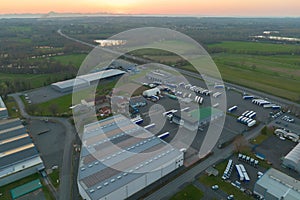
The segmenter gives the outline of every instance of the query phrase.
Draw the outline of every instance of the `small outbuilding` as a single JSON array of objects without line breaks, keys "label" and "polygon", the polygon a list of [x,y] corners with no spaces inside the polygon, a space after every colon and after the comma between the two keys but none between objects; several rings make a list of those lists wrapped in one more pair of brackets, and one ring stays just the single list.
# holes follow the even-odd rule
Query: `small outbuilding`
[{"label": "small outbuilding", "polygon": [[161,92],[157,87],[155,88],[154,88],[144,91],[143,94],[144,97],[149,97],[161,94]]}]

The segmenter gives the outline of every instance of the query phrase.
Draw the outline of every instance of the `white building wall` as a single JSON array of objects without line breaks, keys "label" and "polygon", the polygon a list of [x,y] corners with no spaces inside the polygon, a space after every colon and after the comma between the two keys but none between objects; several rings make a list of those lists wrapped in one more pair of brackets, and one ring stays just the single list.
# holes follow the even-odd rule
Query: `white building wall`
[{"label": "white building wall", "polygon": [[127,185],[126,185],[122,187],[109,194],[99,200],[118,200],[125,199],[127,197],[126,190]]},{"label": "white building wall", "polygon": [[146,175],[142,176],[140,178],[136,179],[128,184],[127,191],[128,196],[127,197],[131,196],[132,195],[137,192],[146,187]]},{"label": "white building wall", "polygon": [[151,172],[146,175],[147,183],[147,185],[149,185],[157,180],[161,177],[161,170],[157,170],[152,172]]},{"label": "white building wall", "polygon": [[42,164],[42,161],[40,157],[38,156],[39,157],[35,157],[29,160],[23,161],[25,162],[18,163],[9,167],[6,168],[0,171],[0,178],[17,172],[31,167],[39,164]]},{"label": "white building wall", "polygon": [[91,199],[84,189],[83,188],[79,182],[80,181],[77,182],[79,193],[84,200],[91,200]]},{"label": "white building wall", "polygon": [[169,163],[168,165],[164,166],[164,168],[162,170],[162,176],[164,176],[168,174],[176,169],[175,166],[175,162],[171,162],[173,163]]}]

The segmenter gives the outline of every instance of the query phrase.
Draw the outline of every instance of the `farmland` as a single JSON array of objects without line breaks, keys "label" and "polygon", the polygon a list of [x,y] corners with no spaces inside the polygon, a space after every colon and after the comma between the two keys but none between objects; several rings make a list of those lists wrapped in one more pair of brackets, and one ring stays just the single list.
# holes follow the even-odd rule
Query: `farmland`
[{"label": "farmland", "polygon": [[[216,64],[224,80],[228,82],[234,83],[251,88],[265,92],[297,102],[300,102],[300,88],[294,85],[300,85],[300,59],[299,55],[300,51],[300,46],[293,44],[278,44],[258,42],[235,42],[228,41],[219,43],[206,45],[207,50]],[[143,57],[167,64],[171,65],[175,64],[179,67],[186,70],[195,71],[195,69],[189,64],[185,62],[178,56],[159,51],[156,54],[154,49],[143,52],[148,54],[143,56]],[[201,66],[203,62],[195,60],[196,64]]]},{"label": "farmland", "polygon": [[86,56],[86,54],[72,54],[68,55],[57,56],[50,58],[50,60],[52,59],[56,61],[57,61],[63,65],[72,65],[76,67],[77,68],[78,68],[82,65],[81,64],[85,58]]}]

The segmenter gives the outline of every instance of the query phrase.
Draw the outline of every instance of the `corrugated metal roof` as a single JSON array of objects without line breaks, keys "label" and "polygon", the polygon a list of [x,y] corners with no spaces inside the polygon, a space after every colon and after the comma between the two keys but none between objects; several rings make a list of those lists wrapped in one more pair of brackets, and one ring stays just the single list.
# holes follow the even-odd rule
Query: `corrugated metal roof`
[{"label": "corrugated metal roof", "polygon": [[39,155],[37,150],[34,146],[30,137],[26,132],[26,128],[24,127],[19,119],[11,119],[9,120],[2,120],[0,124],[0,161],[0,169],[3,169],[9,166],[11,166],[21,161],[24,161],[31,158]]},{"label": "corrugated metal roof", "polygon": [[110,70],[106,70],[88,74],[78,76],[74,79],[66,80],[67,81],[62,81],[51,84],[53,86],[59,87],[59,88],[63,89],[71,87],[78,87],[82,85],[84,85],[88,86],[92,82],[102,79],[119,75],[126,73],[126,72],[116,69],[108,69]]},{"label": "corrugated metal roof", "polygon": [[287,200],[298,199],[294,197],[298,197],[299,200],[300,192],[300,181],[293,178],[275,169],[271,168],[258,180],[256,184],[260,185],[262,187],[267,189],[267,192],[275,196],[279,199],[282,197],[286,197],[283,199]]},{"label": "corrugated metal roof", "polygon": [[[85,126],[83,137],[83,144],[89,144],[82,147],[80,159],[80,167],[78,176],[79,182],[90,196],[94,199],[98,199],[129,183],[133,180],[144,175],[148,171],[153,171],[159,168],[165,164],[173,160],[183,153],[177,150],[176,150],[162,140],[156,137],[148,131],[132,122],[127,118],[121,115],[117,115],[106,119],[102,121],[93,123]],[[130,129],[126,129],[125,127],[131,127]],[[117,123],[113,122],[116,118]],[[93,189],[93,193],[89,191]],[[100,190],[96,188],[103,188]]]},{"label": "corrugated metal roof", "polygon": [[0,160],[0,169],[7,168],[5,167],[11,166],[22,161],[26,161],[26,160],[39,155],[38,152],[35,147],[33,147],[10,155],[3,157]]},{"label": "corrugated metal roof", "polygon": [[300,160],[300,143],[298,143],[285,157],[284,159],[287,159],[295,163],[295,164],[299,164]]},{"label": "corrugated metal roof", "polygon": [[26,132],[26,128],[24,127],[17,129],[1,133],[0,136],[0,140],[5,140],[9,138],[17,136],[25,133]]},{"label": "corrugated metal roof", "polygon": [[14,127],[21,125],[22,125],[21,121],[18,119],[11,119],[7,120],[1,120],[0,123],[0,130],[3,130]]},{"label": "corrugated metal roof", "polygon": [[29,193],[34,191],[42,187],[42,185],[39,179],[37,179],[32,181],[31,181],[24,184],[15,188],[14,188],[10,191],[13,199],[15,199]]}]

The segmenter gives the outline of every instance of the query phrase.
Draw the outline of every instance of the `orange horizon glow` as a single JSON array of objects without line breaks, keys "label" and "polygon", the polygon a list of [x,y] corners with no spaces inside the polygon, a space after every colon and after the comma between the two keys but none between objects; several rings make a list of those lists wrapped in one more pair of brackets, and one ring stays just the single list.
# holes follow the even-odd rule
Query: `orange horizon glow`
[{"label": "orange horizon glow", "polygon": [[38,0],[10,0],[8,1],[0,0],[0,14],[13,14],[36,13],[42,14],[52,11],[59,13],[102,13],[125,14],[167,15],[185,15],[220,16],[300,16],[299,7],[300,9],[300,0],[262,0],[243,1],[239,0],[178,0],[174,1],[170,0],[92,0]]}]

